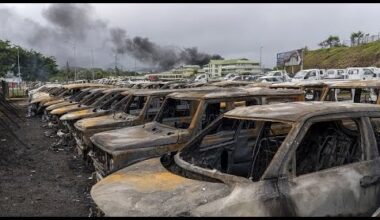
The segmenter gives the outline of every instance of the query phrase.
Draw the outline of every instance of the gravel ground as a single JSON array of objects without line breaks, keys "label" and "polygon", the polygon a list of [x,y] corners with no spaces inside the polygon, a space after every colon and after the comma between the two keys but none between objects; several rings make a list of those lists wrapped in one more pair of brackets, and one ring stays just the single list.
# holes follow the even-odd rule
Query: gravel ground
[{"label": "gravel ground", "polygon": [[[31,118],[24,118],[24,121],[19,122],[20,128],[14,130],[18,138],[11,135],[2,128],[0,130],[0,216],[89,216],[95,206],[90,196],[89,192],[93,183],[91,176],[91,170],[84,165],[80,158],[76,158],[73,149],[62,146],[55,148],[50,147],[59,139],[45,136],[45,132],[49,132],[49,130],[41,120],[41,116],[36,116]],[[26,115],[27,101],[20,101],[16,103],[20,108],[19,114],[24,117]]]}]

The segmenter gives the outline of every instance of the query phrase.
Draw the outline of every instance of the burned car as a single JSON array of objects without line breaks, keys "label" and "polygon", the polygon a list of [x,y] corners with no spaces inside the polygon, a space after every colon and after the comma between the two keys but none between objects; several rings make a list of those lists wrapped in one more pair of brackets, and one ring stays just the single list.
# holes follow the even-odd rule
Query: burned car
[{"label": "burned car", "polygon": [[78,103],[82,100],[88,95],[92,93],[91,92],[94,88],[95,87],[92,87],[88,88],[84,88],[78,93],[71,96],[67,97],[57,100],[51,101],[44,103],[45,109],[45,111],[50,111],[54,109],[70,105]]},{"label": "burned car", "polygon": [[297,89],[305,92],[305,101],[320,101],[324,91],[326,84],[326,82],[320,81],[302,81],[298,82],[289,82],[277,83],[270,85],[270,88],[281,89]]},{"label": "burned car", "polygon": [[[99,84],[83,83],[81,84],[73,84],[65,85],[61,87],[55,89],[44,95],[40,96],[38,96],[32,99],[29,104],[35,113],[36,114],[42,113],[46,106],[44,105],[45,103],[58,100],[59,101],[64,101],[64,97],[68,97],[76,94],[80,92],[82,88],[93,87],[99,87],[104,85]],[[39,95],[39,93],[35,94],[33,95]]]},{"label": "burned car", "polygon": [[[128,97],[124,98],[121,102],[117,104],[112,113],[103,116],[87,118],[79,120],[74,124],[76,130],[75,135],[78,153],[81,154],[85,151],[84,156],[86,155],[87,151],[92,144],[90,138],[93,134],[104,131],[143,124],[153,120],[160,108],[166,96],[167,95],[174,92],[184,92],[197,90],[199,91],[202,89],[189,89],[185,90],[136,90],[130,93]],[[201,90],[215,90],[216,88],[212,87],[208,87]]]},{"label": "burned car", "polygon": [[119,169],[139,161],[154,157],[160,156],[166,153],[176,151],[182,147],[184,143],[194,136],[214,120],[221,114],[237,106],[242,106],[266,104],[273,102],[277,102],[296,101],[303,100],[303,93],[295,90],[283,91],[280,92],[276,90],[264,88],[235,89],[229,88],[219,92],[199,91],[194,91],[183,93],[173,93],[167,96],[158,113],[152,122],[141,125],[108,131],[95,134],[90,139],[93,144],[92,149],[89,153],[93,161],[97,178],[100,179],[109,174]]},{"label": "burned car", "polygon": [[106,177],[91,188],[91,196],[101,210],[108,216],[371,216],[380,205],[380,106],[368,104],[329,102],[315,102],[298,102],[236,108],[224,114],[193,138],[175,155],[170,163],[158,158],[146,160],[122,169]]},{"label": "burned car", "polygon": [[[127,90],[127,88],[114,88],[112,89],[100,90],[100,95],[91,99],[86,103],[82,105],[82,104],[77,105],[72,107],[68,106],[67,108],[71,110],[69,110],[58,119],[65,125],[67,129],[70,133],[74,132],[75,128],[74,129],[74,124],[77,120],[87,116],[95,115],[102,115],[107,113],[110,108],[124,97],[121,93]],[[51,111],[54,112],[55,110]]]},{"label": "burned car", "polygon": [[91,144],[90,137],[94,134],[100,132],[124,127],[137,125],[152,121],[161,106],[166,95],[179,90],[134,90],[136,91],[126,93],[128,96],[124,98],[121,102],[117,104],[112,113],[101,116],[82,119],[77,121],[74,125],[76,130],[75,135],[77,146],[78,154],[87,155],[87,150]]},{"label": "burned car", "polygon": [[54,117],[54,119],[58,120],[60,116],[69,112],[74,111],[90,108],[91,108],[94,103],[101,97],[104,95],[104,91],[108,90],[105,88],[94,88],[96,89],[91,89],[91,93],[87,95],[78,103],[73,104],[66,106],[57,108],[52,110],[47,113]]},{"label": "burned car", "polygon": [[324,101],[353,102],[356,103],[363,103],[380,104],[379,94],[380,84],[380,80],[353,80],[349,81],[344,81],[332,83],[329,84],[326,89],[321,100]]}]

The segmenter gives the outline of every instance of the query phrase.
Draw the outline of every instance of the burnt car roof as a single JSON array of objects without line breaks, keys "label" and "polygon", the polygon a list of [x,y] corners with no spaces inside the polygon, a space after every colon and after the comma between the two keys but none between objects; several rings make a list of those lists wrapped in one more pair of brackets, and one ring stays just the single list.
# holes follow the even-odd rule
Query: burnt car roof
[{"label": "burnt car roof", "polygon": [[255,95],[259,96],[284,95],[284,96],[289,95],[302,95],[303,93],[302,91],[292,90],[279,90],[271,89],[263,87],[253,87],[247,88],[227,88],[221,89],[217,91],[189,91],[185,93],[173,93],[168,96],[174,98],[195,99],[210,99],[227,98],[244,96],[250,96]]},{"label": "burnt car roof", "polygon": [[141,96],[158,95],[163,95],[175,92],[178,92],[182,90],[176,89],[170,89],[166,90],[154,89],[155,90],[149,89],[140,89],[132,92],[133,95]]},{"label": "burnt car roof", "polygon": [[311,86],[318,86],[323,87],[327,83],[323,81],[302,81],[300,82],[289,82],[275,83],[269,86],[269,87],[274,88],[297,88]]},{"label": "burnt car roof", "polygon": [[219,86],[224,87],[222,86],[237,85],[247,85],[252,84],[252,82],[246,81],[221,81],[217,82],[213,82],[208,85],[217,86]]},{"label": "burnt car roof", "polygon": [[116,92],[121,91],[125,91],[129,89],[127,88],[110,88],[112,89],[107,89],[103,92],[105,93]]},{"label": "burnt car roof", "polygon": [[251,95],[252,94],[260,96],[273,96],[271,95],[279,96],[298,95],[302,95],[305,93],[302,91],[291,89],[282,89],[280,90],[263,87],[251,87],[249,88],[243,88],[243,89],[248,91]]},{"label": "burnt car roof", "polygon": [[333,83],[329,83],[328,87],[333,88],[380,88],[380,80],[349,80],[345,81],[341,81]]},{"label": "burnt car roof", "polygon": [[102,84],[86,83],[78,83],[76,84],[71,84],[63,85],[64,88],[71,89],[79,88],[92,87],[109,87],[109,86]]},{"label": "burnt car roof", "polygon": [[238,107],[232,110],[225,113],[225,117],[237,118],[256,119],[260,119],[272,121],[283,121],[294,122],[302,119],[306,117],[311,114],[318,115],[324,115],[334,113],[366,112],[371,111],[380,111],[380,106],[371,104],[354,103],[332,102],[310,101],[312,102],[294,102],[282,103],[267,105],[259,105],[243,107]]}]

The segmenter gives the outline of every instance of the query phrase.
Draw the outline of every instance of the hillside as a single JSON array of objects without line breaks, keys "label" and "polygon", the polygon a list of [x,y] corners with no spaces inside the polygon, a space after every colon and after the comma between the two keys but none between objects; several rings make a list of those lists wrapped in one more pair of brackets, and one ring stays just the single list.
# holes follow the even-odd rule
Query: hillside
[{"label": "hillside", "polygon": [[304,63],[304,69],[313,68],[325,68],[323,69],[332,68],[337,68],[356,67],[375,66],[380,67],[380,41],[370,43],[353,47],[339,47],[322,49],[314,50],[310,50],[305,52]]}]

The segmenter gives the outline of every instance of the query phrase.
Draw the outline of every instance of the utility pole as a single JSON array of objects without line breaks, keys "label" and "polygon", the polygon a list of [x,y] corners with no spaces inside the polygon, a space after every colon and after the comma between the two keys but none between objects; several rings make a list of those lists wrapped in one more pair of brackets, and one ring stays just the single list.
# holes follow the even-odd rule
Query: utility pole
[{"label": "utility pole", "polygon": [[304,48],[302,48],[301,55],[301,70],[303,70],[304,56]]},{"label": "utility pole", "polygon": [[95,76],[94,72],[93,57],[93,49],[91,49],[91,62],[92,76],[92,80],[94,80],[94,76]]},{"label": "utility pole", "polygon": [[68,83],[69,79],[69,62],[67,59],[66,68],[66,80]]},{"label": "utility pole", "polygon": [[117,53],[115,53],[115,75],[116,77],[117,65]]},{"label": "utility pole", "polygon": [[76,46],[74,41],[74,72],[75,76],[74,77],[74,81],[78,80],[77,79],[77,74],[76,59]]},{"label": "utility pole", "polygon": [[261,73],[263,73],[262,66],[262,48],[264,47],[260,46],[260,69]]},{"label": "utility pole", "polygon": [[21,75],[20,70],[19,57],[19,47],[17,47],[17,51],[18,63],[18,75],[20,81]]}]

